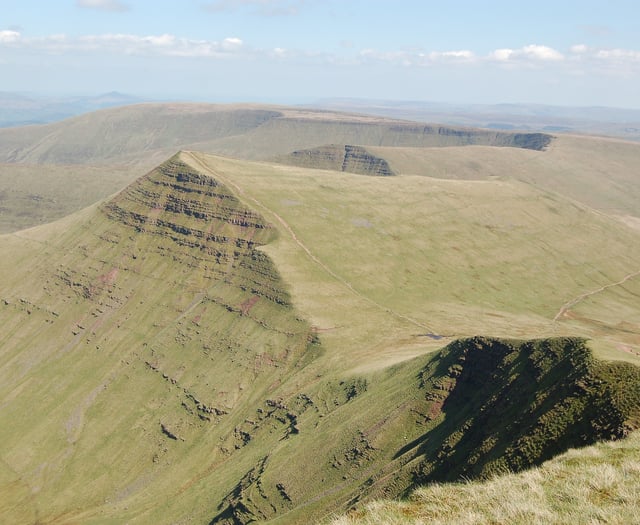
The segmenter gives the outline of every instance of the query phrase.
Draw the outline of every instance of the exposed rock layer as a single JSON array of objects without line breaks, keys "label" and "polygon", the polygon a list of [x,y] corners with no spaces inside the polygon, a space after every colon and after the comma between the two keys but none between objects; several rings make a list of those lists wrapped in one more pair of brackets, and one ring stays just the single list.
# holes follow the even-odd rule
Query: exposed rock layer
[{"label": "exposed rock layer", "polygon": [[276,159],[281,162],[298,166],[320,169],[325,169],[374,176],[390,176],[395,175],[386,160],[372,154],[363,147],[348,145],[330,145],[317,148],[295,151],[287,156]]}]

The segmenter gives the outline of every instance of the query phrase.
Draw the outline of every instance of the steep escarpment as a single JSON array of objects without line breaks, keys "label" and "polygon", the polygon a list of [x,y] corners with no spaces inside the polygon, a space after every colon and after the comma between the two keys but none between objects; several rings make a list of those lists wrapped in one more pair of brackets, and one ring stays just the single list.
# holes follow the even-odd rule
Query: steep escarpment
[{"label": "steep escarpment", "polygon": [[474,338],[452,343],[427,367],[421,372],[428,399],[440,406],[444,417],[442,424],[416,443],[417,449],[425,451],[436,435],[439,444],[421,460],[415,472],[416,480],[454,480],[463,477],[476,477],[506,470],[515,471],[539,464],[571,447],[588,445],[600,440],[621,438],[640,425],[640,369],[627,363],[604,363],[594,359],[581,339],[554,339],[523,342]]},{"label": "steep escarpment", "polygon": [[[638,476],[640,405],[640,369],[627,363],[605,363],[594,360],[580,339],[517,341],[473,338],[452,343],[422,370],[422,390],[433,405],[428,417],[440,417],[440,424],[401,450],[404,456],[415,456],[405,467],[413,475],[404,477],[404,481],[418,486],[417,491],[409,487],[410,500],[397,500],[400,475],[390,483],[396,485],[396,490],[378,490],[377,501],[352,507],[347,515],[335,521],[335,525],[402,522],[407,518],[448,524],[467,522],[472,514],[474,523],[550,523],[587,522],[597,515],[622,523],[633,522],[638,513]],[[576,448],[603,440],[626,438],[617,443],[607,442],[584,448]],[[536,468],[523,470],[553,456],[551,460]],[[386,479],[380,478],[378,485],[383,486]]]},{"label": "steep escarpment", "polygon": [[[541,133],[518,133],[479,129],[417,124],[409,121],[395,121],[386,119],[375,121],[370,119],[345,116],[330,118],[306,118],[289,111],[283,115],[265,122],[244,136],[229,137],[212,144],[221,153],[242,158],[271,158],[276,154],[285,155],[293,151],[315,148],[328,143],[364,146],[405,147],[442,147],[475,145],[522,148],[542,151],[554,140],[552,135]],[[247,149],[243,139],[251,140],[251,148]],[[274,137],[278,137],[278,141],[274,141]]]},{"label": "steep escarpment", "polygon": [[134,229],[136,232],[167,239],[185,248],[177,252],[202,254],[202,260],[212,256],[219,267],[211,267],[212,271],[227,273],[238,268],[243,259],[256,260],[262,258],[255,248],[273,239],[275,232],[259,215],[242,206],[239,202],[227,189],[212,178],[197,172],[179,160],[175,158],[160,166],[150,174],[138,180],[118,196],[105,204],[103,209],[109,218]]},{"label": "steep escarpment", "polygon": [[25,514],[48,522],[63,514],[67,520],[82,522],[89,516],[108,516],[116,521],[171,522],[186,518],[202,522],[210,511],[202,502],[202,494],[221,502],[243,476],[242,469],[254,463],[256,427],[263,429],[261,448],[269,449],[295,431],[296,407],[276,408],[279,385],[294,372],[313,362],[322,349],[309,324],[294,310],[279,271],[259,247],[275,237],[274,229],[219,182],[192,169],[175,156],[98,208],[86,211],[81,219],[70,220],[47,244],[15,241],[27,258],[12,266],[14,278],[3,283],[0,311],[5,328],[1,334],[0,395],[4,407],[0,415],[1,462],[6,473],[0,484],[19,482],[31,496]]},{"label": "steep escarpment", "polygon": [[[110,219],[132,230],[150,241],[144,251],[136,250],[138,256],[144,259],[152,253],[184,275],[196,295],[189,307],[193,312],[193,321],[178,332],[178,338],[170,343],[173,347],[177,341],[201,346],[209,359],[218,358],[217,367],[228,360],[230,369],[236,369],[236,374],[219,373],[228,377],[230,389],[235,390],[243,383],[237,369],[249,368],[251,378],[264,368],[273,370],[292,357],[301,358],[311,336],[311,328],[295,315],[282,279],[270,259],[258,248],[274,239],[276,232],[260,215],[244,206],[228,189],[213,178],[198,172],[183,162],[176,156],[133,184],[101,208]],[[157,358],[154,342],[148,345],[152,357]],[[227,403],[222,410],[227,411],[234,405]],[[151,368],[159,369],[156,358]],[[167,342],[158,342],[159,347],[166,346]]]},{"label": "steep escarpment", "polygon": [[290,155],[278,157],[275,161],[287,164],[308,168],[323,169],[375,176],[390,176],[395,175],[386,160],[372,154],[365,147],[349,145],[328,145],[321,147],[294,151]]},{"label": "steep escarpment", "polygon": [[[594,360],[582,339],[560,339],[521,341],[475,338],[456,341],[420,365],[420,360],[394,367],[383,374],[334,385],[326,381],[304,394],[304,410],[297,409],[295,440],[265,456],[250,469],[223,502],[211,523],[233,523],[272,519],[285,510],[291,522],[300,523],[319,518],[331,510],[345,509],[374,498],[398,498],[422,483],[484,477],[505,470],[523,470],[574,447],[590,444],[603,439],[622,438],[640,424],[640,370],[629,364],[605,364]],[[336,400],[326,410],[327,393]],[[287,494],[284,500],[279,499],[278,486]],[[345,397],[340,400],[338,387],[344,389]],[[265,504],[272,500],[278,511]],[[307,459],[313,449],[313,462]]]}]

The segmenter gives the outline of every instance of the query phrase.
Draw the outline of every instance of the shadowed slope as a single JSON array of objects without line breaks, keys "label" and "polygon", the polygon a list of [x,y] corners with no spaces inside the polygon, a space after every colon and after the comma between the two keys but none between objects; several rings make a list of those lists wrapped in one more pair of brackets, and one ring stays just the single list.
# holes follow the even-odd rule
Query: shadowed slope
[{"label": "shadowed slope", "polygon": [[[275,517],[277,523],[316,521],[330,509],[341,508],[382,496],[393,498],[425,481],[483,476],[507,467],[517,471],[537,464],[569,447],[592,443],[599,439],[620,438],[638,426],[640,414],[640,369],[628,364],[604,365],[594,360],[581,341],[570,339],[539,340],[526,342],[478,338],[457,341],[432,357],[411,361],[374,375],[342,383],[346,402],[333,390],[336,406],[327,413],[321,408],[333,386],[327,380],[305,394],[311,409],[298,416],[296,442],[272,452],[261,464],[249,472],[219,507],[221,511],[211,523],[239,523]],[[264,513],[265,500],[278,484],[285,489],[292,506],[283,519]],[[314,461],[308,461],[312,449]]]},{"label": "shadowed slope", "polygon": [[[446,420],[436,433],[445,436],[437,453],[428,455],[420,467],[417,477],[423,480],[454,480],[463,477],[485,476],[493,472],[517,471],[547,459],[570,447],[589,444],[602,439],[619,439],[640,426],[640,368],[626,363],[606,364],[594,360],[582,341],[569,339],[517,342],[475,338],[454,342],[442,353],[438,364],[433,363],[424,370],[424,383],[431,392],[426,396],[441,406]],[[446,374],[434,377],[434,371],[446,368]],[[427,435],[420,445],[429,449],[429,439]]]},{"label": "shadowed slope", "polygon": [[431,484],[414,492],[408,501],[376,501],[333,521],[334,525],[358,525],[436,523],[443,525],[486,525],[498,523],[507,523],[515,525],[528,525],[535,523],[562,525],[569,523],[634,523],[640,514],[640,499],[636,496],[640,490],[640,432],[636,432],[623,441],[603,443],[582,449],[572,450],[544,464],[539,468],[517,474],[505,474],[485,482],[471,482],[451,484]]}]

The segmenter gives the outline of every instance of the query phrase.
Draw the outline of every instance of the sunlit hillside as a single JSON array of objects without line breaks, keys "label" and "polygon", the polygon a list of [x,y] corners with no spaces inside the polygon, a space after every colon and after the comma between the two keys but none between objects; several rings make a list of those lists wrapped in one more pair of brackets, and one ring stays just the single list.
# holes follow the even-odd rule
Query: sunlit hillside
[{"label": "sunlit hillside", "polygon": [[[637,424],[637,369],[630,365],[600,366],[579,337],[586,337],[598,356],[636,362],[638,349],[637,311],[632,298],[637,291],[638,231],[576,202],[518,180],[449,180],[410,174],[381,177],[236,160],[191,152],[174,157],[112,198],[53,224],[0,237],[3,252],[0,312],[4,328],[1,341],[2,457],[3,509],[17,521],[99,522],[238,522],[276,520],[295,523],[321,519],[372,498],[400,496],[424,481],[490,473],[505,461],[514,470],[534,465],[571,446],[622,435]],[[467,411],[510,414],[525,407],[533,421],[564,421],[560,427],[505,427],[509,419],[474,422]],[[532,446],[524,456],[517,440]]]}]

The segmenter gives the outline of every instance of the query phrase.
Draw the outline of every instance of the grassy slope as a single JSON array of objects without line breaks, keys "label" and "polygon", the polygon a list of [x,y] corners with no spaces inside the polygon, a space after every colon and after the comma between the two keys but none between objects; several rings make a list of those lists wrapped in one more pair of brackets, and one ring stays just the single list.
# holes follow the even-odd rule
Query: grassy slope
[{"label": "grassy slope", "polygon": [[475,146],[449,149],[369,148],[373,153],[386,159],[394,170],[400,173],[424,175],[437,178],[461,180],[485,180],[493,178],[522,180],[542,189],[563,195],[609,214],[640,216],[637,203],[640,199],[640,185],[637,173],[640,146],[636,143],[604,138],[563,136],[559,135],[543,153],[512,148],[498,149]]},{"label": "grassy slope", "polygon": [[[593,335],[624,360],[635,357],[614,344],[637,345],[637,327],[618,328],[616,320],[552,320],[562,304],[597,285],[610,284],[631,271],[638,258],[636,233],[611,220],[520,183],[501,181],[464,183],[409,176],[382,179],[184,154],[182,159],[226,186],[217,186],[182,166],[186,180],[162,171],[139,181],[115,201],[48,226],[0,238],[3,250],[0,310],[3,320],[0,397],[6,405],[2,413],[3,469],[0,478],[18,499],[35,494],[25,513],[60,522],[159,521],[266,518],[282,515],[282,522],[303,521],[347,506],[369,486],[373,473],[379,481],[404,465],[386,467],[397,451],[424,435],[429,405],[421,384],[432,353],[446,342],[425,335],[436,331],[451,338],[478,332],[528,337],[563,334]],[[253,243],[270,243],[256,251]],[[606,312],[606,301],[594,311]]]},{"label": "grassy slope", "polygon": [[[5,464],[35,496],[26,510],[46,521],[70,522],[117,516],[127,520],[138,514],[164,515],[167,496],[180,494],[198,472],[226,462],[243,438],[234,429],[248,405],[255,414],[255,397],[284,375],[306,346],[310,327],[295,317],[278,282],[277,273],[252,246],[274,235],[221,188],[205,184],[203,189],[221,197],[199,193],[200,180],[172,182],[171,175],[156,174],[135,184],[122,196],[106,206],[40,230],[3,238],[3,249],[12,256],[3,259],[3,283],[2,386],[3,412],[2,439]],[[184,216],[176,211],[187,202],[199,215]],[[206,504],[192,505],[198,516],[209,514]],[[218,483],[218,500],[234,485]],[[203,238],[198,232],[213,228],[214,238]],[[167,212],[153,211],[166,198]],[[248,460],[232,463],[232,469],[242,469]],[[223,417],[234,409],[233,422]]]},{"label": "grassy slope", "polygon": [[141,104],[94,112],[53,124],[0,130],[1,147],[0,152],[4,162],[13,162],[47,164],[93,164],[121,162],[138,158],[142,155],[155,155],[158,163],[185,145],[202,141],[205,137],[209,140],[244,133],[281,114],[276,109],[247,106],[225,106],[202,104]]},{"label": "grassy slope", "polygon": [[145,172],[145,164],[104,166],[0,164],[0,179],[2,187],[0,191],[0,233],[7,233],[59,219],[115,193]]},{"label": "grassy slope", "polygon": [[[249,170],[239,161],[202,156],[196,157],[216,164],[213,174],[229,181],[274,224],[290,226],[277,242],[277,249],[267,248],[291,286],[297,304],[315,326],[328,330],[323,337],[328,344],[334,339],[349,342],[356,359],[372,351],[364,345],[373,326],[386,326],[375,360],[366,359],[369,365],[417,352],[435,343],[417,335],[429,332],[454,337],[480,333],[521,337],[574,334],[597,338],[606,347],[624,343],[639,351],[637,318],[632,306],[620,320],[633,325],[629,332],[607,328],[600,323],[574,322],[564,317],[555,319],[564,305],[583,294],[617,282],[639,270],[638,233],[590,209],[522,183],[500,180],[470,182],[410,176],[378,178],[254,163]],[[630,353],[618,350],[619,359],[633,358]],[[637,286],[637,277],[626,281],[625,287]],[[598,315],[604,315],[608,308],[603,304]],[[335,304],[328,311],[326,300]]]}]

